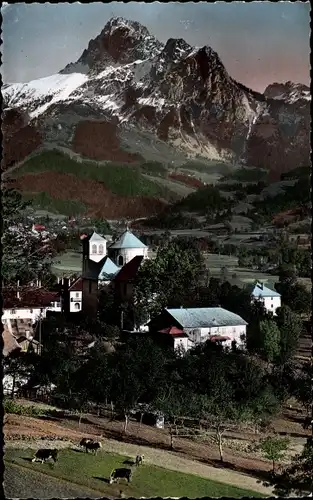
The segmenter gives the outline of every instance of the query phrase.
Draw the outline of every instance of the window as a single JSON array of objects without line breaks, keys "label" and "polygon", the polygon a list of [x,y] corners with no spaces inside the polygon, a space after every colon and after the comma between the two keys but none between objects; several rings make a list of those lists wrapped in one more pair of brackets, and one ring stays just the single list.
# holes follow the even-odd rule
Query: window
[{"label": "window", "polygon": [[75,295],[77,299],[79,296],[79,292],[76,292]]},{"label": "window", "polygon": [[123,260],[124,260],[122,255],[119,255],[118,260],[118,264],[119,266],[123,266]]},{"label": "window", "polygon": [[97,245],[93,244],[92,247],[92,254],[96,254],[97,252]]},{"label": "window", "polygon": [[75,307],[74,305],[75,309],[76,310],[80,310],[80,304],[79,303],[75,303]]},{"label": "window", "polygon": [[104,254],[104,247],[101,243],[99,246],[99,252],[98,253],[102,255]]},{"label": "window", "polygon": [[15,314],[16,312],[15,308],[14,310],[13,308],[11,311],[11,314]]},{"label": "window", "polygon": [[271,304],[271,308],[275,307],[273,305],[273,304]]},{"label": "window", "polygon": [[273,300],[273,297],[271,297],[271,300]]},{"label": "window", "polygon": [[32,314],[33,313],[33,309],[30,309],[30,313]]}]

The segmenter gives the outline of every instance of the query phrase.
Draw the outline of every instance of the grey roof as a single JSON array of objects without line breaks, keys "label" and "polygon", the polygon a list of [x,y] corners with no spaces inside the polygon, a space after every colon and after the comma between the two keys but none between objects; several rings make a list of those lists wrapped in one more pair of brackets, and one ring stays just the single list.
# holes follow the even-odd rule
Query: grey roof
[{"label": "grey roof", "polygon": [[210,308],[191,308],[165,309],[183,328],[203,328],[210,327],[247,325],[247,322],[238,315],[219,307],[214,307]]},{"label": "grey roof", "polygon": [[269,297],[280,297],[281,295],[277,292],[268,288],[262,284],[258,283],[256,283],[256,284],[249,287],[250,292],[251,290],[251,295],[256,298]]},{"label": "grey roof", "polygon": [[147,246],[142,243],[132,232],[127,229],[117,240],[117,241],[110,245],[110,249],[114,249],[133,248],[147,248]]},{"label": "grey roof", "polygon": [[106,242],[106,239],[102,236],[95,232],[92,232],[94,233],[90,236],[89,241],[93,241],[97,242],[95,241],[102,242],[104,239]]}]

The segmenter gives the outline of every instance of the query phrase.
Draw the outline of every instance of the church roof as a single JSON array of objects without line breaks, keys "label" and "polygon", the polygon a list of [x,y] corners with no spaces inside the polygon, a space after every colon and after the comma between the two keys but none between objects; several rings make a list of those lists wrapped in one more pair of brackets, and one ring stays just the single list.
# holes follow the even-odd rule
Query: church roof
[{"label": "church roof", "polygon": [[100,271],[99,275],[99,279],[112,279],[120,270],[120,268],[108,257],[107,257],[101,270]]},{"label": "church roof", "polygon": [[147,246],[142,243],[132,232],[127,229],[114,243],[110,245],[110,249],[117,249],[136,248],[147,248]]},{"label": "church roof", "polygon": [[118,273],[115,278],[115,281],[129,281],[134,280],[136,276],[143,259],[143,255],[138,255],[140,256],[136,256],[122,267]]},{"label": "church roof", "polygon": [[95,241],[102,242],[103,240],[107,241],[106,240],[105,238],[94,231],[88,238],[89,238],[89,241],[92,241],[97,242]]}]

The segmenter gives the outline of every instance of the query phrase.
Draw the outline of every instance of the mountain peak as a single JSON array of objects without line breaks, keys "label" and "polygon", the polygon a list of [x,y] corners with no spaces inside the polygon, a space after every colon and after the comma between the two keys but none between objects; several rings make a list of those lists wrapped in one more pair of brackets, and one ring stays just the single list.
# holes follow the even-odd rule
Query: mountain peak
[{"label": "mountain peak", "polygon": [[89,70],[102,71],[107,65],[124,64],[129,64],[138,60],[143,60],[154,57],[162,50],[163,46],[156,38],[149,33],[148,29],[136,21],[128,20],[121,17],[114,17],[108,21],[99,35],[94,39],[90,40],[87,48],[75,64],[81,64],[87,66]]},{"label": "mountain peak", "polygon": [[267,86],[263,94],[268,98],[273,99],[285,100],[287,102],[291,103],[295,102],[300,99],[310,100],[310,89],[307,85],[300,83],[296,83],[289,81],[283,83],[275,82]]}]

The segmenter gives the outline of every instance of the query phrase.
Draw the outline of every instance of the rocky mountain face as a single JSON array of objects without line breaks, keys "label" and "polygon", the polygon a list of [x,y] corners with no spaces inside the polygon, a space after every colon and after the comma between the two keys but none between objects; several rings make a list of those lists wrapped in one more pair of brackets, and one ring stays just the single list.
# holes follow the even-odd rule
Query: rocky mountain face
[{"label": "rocky mountain face", "polygon": [[[121,144],[121,136],[127,133],[144,133],[154,141],[153,148],[165,142],[190,157],[200,157],[257,166],[268,169],[272,178],[276,179],[282,173],[298,166],[308,164],[310,155],[310,90],[304,85],[291,83],[270,85],[262,95],[234,80],[227,72],[217,53],[209,47],[193,48],[181,39],[170,39],[164,44],[160,43],[139,23],[115,17],[109,21],[99,35],[91,41],[78,60],[69,64],[57,74],[24,84],[12,84],[3,89],[5,107],[28,115],[16,138],[15,146],[10,145],[10,154],[5,150],[5,165],[9,165],[34,149],[41,142],[68,147],[84,156],[98,160],[110,160],[130,162],[139,161],[141,157],[134,144]],[[20,140],[30,128],[33,134],[31,139]],[[8,128],[4,124],[4,135],[7,142]],[[30,143],[25,149],[25,141]]]}]

